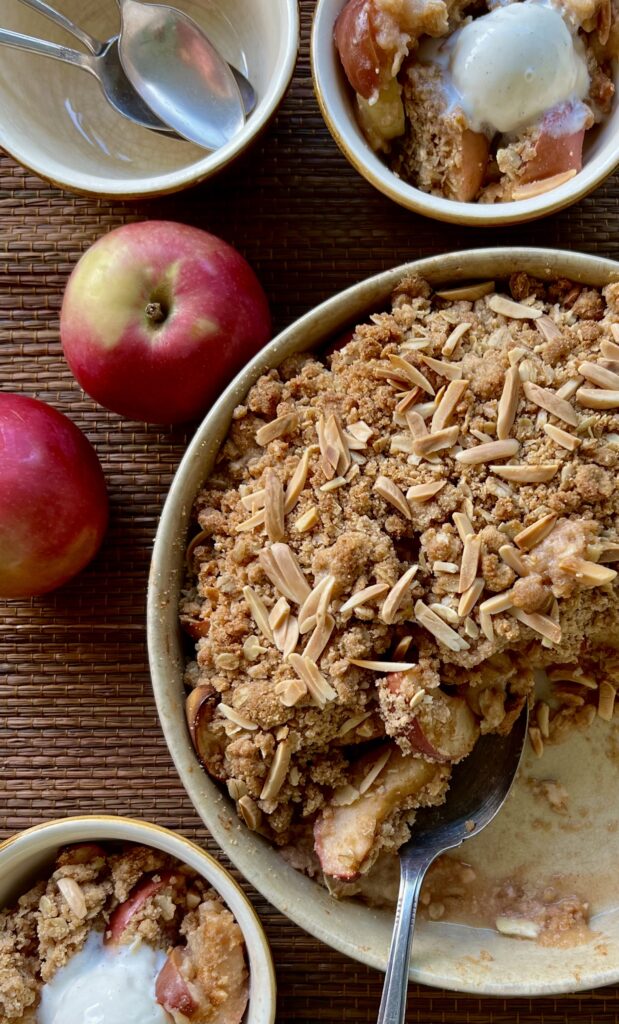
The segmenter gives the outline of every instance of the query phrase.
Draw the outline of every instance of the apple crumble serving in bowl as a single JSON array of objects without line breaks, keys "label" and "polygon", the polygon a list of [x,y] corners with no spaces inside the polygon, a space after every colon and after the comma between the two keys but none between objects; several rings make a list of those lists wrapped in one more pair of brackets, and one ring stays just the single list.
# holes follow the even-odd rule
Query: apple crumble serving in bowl
[{"label": "apple crumble serving in bowl", "polygon": [[612,638],[619,624],[617,573],[612,564],[619,558],[617,469],[619,454],[619,283],[596,289],[561,278],[549,282],[516,272],[508,280],[435,291],[421,276],[406,275],[393,290],[391,310],[371,315],[324,358],[298,353],[262,375],[234,411],[230,429],[193,509],[199,531],[188,548],[189,573],[181,600],[181,623],[196,647],[186,671],[188,724],[196,751],[210,775],[225,784],[245,824],[278,845],[299,867],[336,885],[366,875],[380,854],[393,853],[408,836],[416,808],[444,801],[452,765],[468,755],[481,732],[508,731],[526,700],[533,700],[533,669],[545,667],[552,684],[551,698],[536,702],[530,734],[536,753],[596,718],[612,718],[619,666]]},{"label": "apple crumble serving in bowl", "polygon": [[390,168],[398,177],[427,193],[455,201],[492,203],[530,199],[563,185],[581,170],[584,135],[610,115],[614,96],[613,65],[619,53],[619,24],[611,0],[561,0],[555,4],[539,0],[517,0],[511,3],[473,3],[469,0],[348,0],[336,17],[334,40],[348,81],[355,93],[356,115],[363,134],[373,150],[384,154]]},{"label": "apple crumble serving in bowl", "polygon": [[83,842],[61,849],[49,873],[20,896],[15,905],[0,911],[0,1018],[4,1024],[82,1024],[93,1019],[103,1024],[117,1024],[128,1020],[136,1024],[241,1024],[248,1000],[248,979],[242,930],[219,896],[196,871],[156,848],[132,844]]}]

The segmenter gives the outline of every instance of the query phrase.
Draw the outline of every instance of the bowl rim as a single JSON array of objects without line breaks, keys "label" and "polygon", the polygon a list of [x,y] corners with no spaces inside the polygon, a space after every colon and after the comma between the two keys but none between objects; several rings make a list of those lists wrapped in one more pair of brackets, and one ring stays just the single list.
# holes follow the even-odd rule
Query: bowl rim
[{"label": "bowl rim", "polygon": [[45,164],[25,157],[19,146],[7,143],[4,131],[0,125],[0,146],[21,166],[52,186],[78,195],[132,201],[170,195],[201,183],[217,175],[238,158],[265,132],[276,113],[291,83],[298,57],[300,42],[300,24],[298,0],[280,0],[287,19],[283,62],[278,67],[269,87],[270,98],[266,103],[258,105],[239,133],[224,146],[197,161],[162,175],[153,182],[152,176],[135,179],[129,186],[126,180],[119,179],[116,185],[106,179],[104,187],[97,187],[97,177],[93,174],[78,174],[75,183],[66,177],[55,176],[46,171]]},{"label": "bowl rim", "polygon": [[334,114],[323,80],[323,67],[332,54],[326,53],[319,38],[325,30],[322,23],[329,0],[317,0],[313,14],[310,45],[310,64],[314,90],[321,113],[329,131],[340,150],[357,172],[379,191],[404,208],[442,222],[489,228],[527,222],[548,216],[576,203],[594,191],[619,165],[619,145],[614,155],[610,154],[603,159],[596,157],[584,165],[580,172],[570,180],[551,191],[529,199],[490,204],[468,203],[451,200],[426,193],[393,174],[362,138],[347,140]]},{"label": "bowl rim", "polygon": [[[278,365],[292,352],[307,351],[357,321],[386,297],[406,273],[416,272],[436,283],[447,285],[495,276],[501,279],[518,269],[549,278],[563,276],[594,285],[619,280],[619,262],[603,257],[537,247],[494,247],[456,252],[414,260],[362,280],[315,306],[276,336],[230,383],[198,428],[177,469],[163,507],[153,549],[147,599],[147,645],[153,690],[164,736],[183,785],[194,806],[220,847],[246,878],[267,900],[296,924],[337,951],[384,972],[387,958],[364,942],[370,908],[354,905],[346,934],[334,922],[335,911],[322,906],[316,884],[291,868],[268,842],[242,825],[232,805],[197,762],[184,718],[183,660],[176,602],[182,585],[186,532],[194,496],[208,474],[207,461],[213,459],[227,433],[232,410],[263,371]],[[577,977],[561,964],[561,976],[537,984],[527,977],[508,983],[451,972],[447,977],[412,963],[409,978],[419,983],[458,991],[500,996],[551,995],[615,983],[619,980],[619,958],[614,966],[582,971]],[[492,275],[482,268],[493,267]]]},{"label": "bowl rim", "polygon": [[[62,836],[73,828],[85,833],[82,838],[104,841],[118,839],[163,848],[154,842],[149,842],[149,836],[166,840],[205,864],[207,871],[196,868],[221,897],[226,906],[233,914],[242,931],[249,961],[250,984],[258,986],[265,1000],[265,1011],[258,1016],[251,1015],[251,997],[243,1024],[274,1024],[276,1011],[276,978],[269,944],[260,919],[246,894],[227,869],[210,853],[180,833],[148,821],[120,815],[90,814],[51,819],[20,831],[0,842],[0,865],[9,851],[18,852],[30,845],[32,840],[43,834],[48,837],[50,847],[77,841]],[[129,834],[137,832],[147,837],[139,841]],[[171,854],[182,860],[182,853]]]}]

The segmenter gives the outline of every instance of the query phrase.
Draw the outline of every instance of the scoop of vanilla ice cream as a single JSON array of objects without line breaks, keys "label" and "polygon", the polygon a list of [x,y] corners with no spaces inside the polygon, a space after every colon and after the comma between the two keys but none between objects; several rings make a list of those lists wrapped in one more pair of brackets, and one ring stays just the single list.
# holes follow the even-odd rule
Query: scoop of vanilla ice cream
[{"label": "scoop of vanilla ice cream", "polygon": [[589,77],[581,42],[571,34],[561,14],[553,7],[533,2],[516,2],[499,8],[472,21],[454,34],[454,43],[450,50],[450,66],[452,82],[459,94],[462,107],[473,130],[507,133],[534,123],[548,110],[566,101],[584,99],[589,87]]},{"label": "scoop of vanilla ice cream", "polygon": [[170,1024],[171,1018],[155,1000],[155,980],[166,958],[164,954],[144,944],[130,947],[104,947],[101,933],[91,933],[84,947],[67,962],[42,989],[41,1000],[37,1013],[37,1024]]}]

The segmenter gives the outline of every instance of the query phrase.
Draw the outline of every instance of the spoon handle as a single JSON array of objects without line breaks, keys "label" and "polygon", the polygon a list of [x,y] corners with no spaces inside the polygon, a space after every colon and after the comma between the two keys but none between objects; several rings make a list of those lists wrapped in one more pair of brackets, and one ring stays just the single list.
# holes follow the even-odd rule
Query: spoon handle
[{"label": "spoon handle", "polygon": [[105,44],[96,39],[87,32],[81,28],[60,12],[56,10],[42,0],[20,0],[24,5],[39,13],[65,30],[74,36],[84,44],[92,54],[99,55],[104,48]]},{"label": "spoon handle", "polygon": [[53,58],[83,68],[96,75],[94,63],[97,59],[89,54],[84,54],[64,46],[19,33],[4,29],[0,29],[0,43],[22,50]]},{"label": "spoon handle", "polygon": [[398,901],[382,997],[376,1024],[405,1024],[410,956],[420,891],[426,871],[438,854],[437,851],[427,851],[421,850],[404,853],[401,860],[401,874]]}]

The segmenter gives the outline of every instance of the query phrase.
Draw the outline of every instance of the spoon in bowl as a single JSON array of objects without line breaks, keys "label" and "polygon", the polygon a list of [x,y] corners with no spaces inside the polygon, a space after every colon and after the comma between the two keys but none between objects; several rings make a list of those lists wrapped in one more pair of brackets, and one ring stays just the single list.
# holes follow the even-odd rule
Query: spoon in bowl
[{"label": "spoon in bowl", "polygon": [[245,116],[240,91],[231,69],[215,49],[197,23],[181,11],[166,5],[142,3],[137,0],[118,0],[121,11],[121,30],[119,38],[119,53],[123,68],[132,85],[156,114],[185,138],[208,149],[218,148],[232,139],[244,125]]},{"label": "spoon in bowl", "polygon": [[458,847],[467,839],[477,834],[490,823],[505,802],[519,766],[527,734],[528,710],[525,706],[508,735],[487,734],[479,739],[471,754],[453,769],[445,804],[417,811],[410,839],[399,851],[401,869],[400,888],[388,962],[377,1024],[404,1024],[405,1020],[411,946],[420,891],[425,874],[432,863],[440,854]]}]

